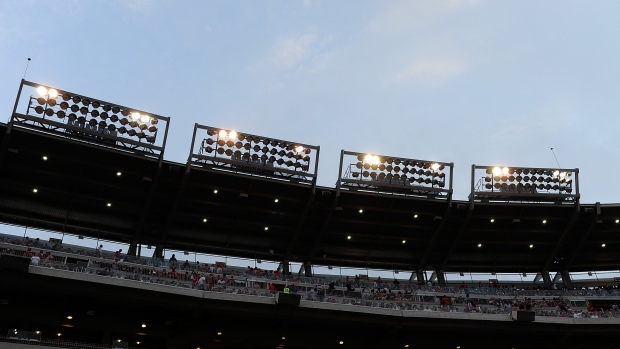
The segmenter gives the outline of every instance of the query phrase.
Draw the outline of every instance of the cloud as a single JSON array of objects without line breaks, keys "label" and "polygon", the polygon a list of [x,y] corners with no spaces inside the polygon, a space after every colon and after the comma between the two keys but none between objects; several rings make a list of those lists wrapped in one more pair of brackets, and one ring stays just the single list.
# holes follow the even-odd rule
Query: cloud
[{"label": "cloud", "polygon": [[155,9],[158,6],[158,2],[153,0],[120,0],[116,2],[131,12],[142,15],[150,15]]},{"label": "cloud", "polygon": [[313,34],[304,34],[280,40],[276,45],[273,55],[272,61],[277,67],[285,69],[290,68],[307,58],[313,51],[313,46],[316,41],[316,36]]},{"label": "cloud", "polygon": [[378,33],[400,31],[427,24],[438,20],[451,13],[471,7],[476,6],[482,1],[478,0],[449,0],[443,1],[428,0],[424,1],[403,1],[389,8],[372,19],[369,24],[369,30],[373,33]]},{"label": "cloud", "polygon": [[399,84],[411,82],[417,82],[434,86],[440,85],[451,79],[459,76],[467,72],[470,68],[470,63],[463,59],[449,58],[423,58],[415,61],[406,68],[393,75],[390,82],[395,84]]}]

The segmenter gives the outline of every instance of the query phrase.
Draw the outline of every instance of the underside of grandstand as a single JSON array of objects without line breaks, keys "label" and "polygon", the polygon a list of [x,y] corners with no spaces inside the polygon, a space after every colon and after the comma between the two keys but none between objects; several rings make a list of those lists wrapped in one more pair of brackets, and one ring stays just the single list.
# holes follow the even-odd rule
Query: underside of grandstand
[{"label": "underside of grandstand", "polygon": [[[65,91],[37,98],[21,96],[22,88],[37,86],[24,80],[10,121],[0,126],[0,222],[130,244],[127,258],[140,260],[148,246],[154,248],[156,260],[167,250],[188,251],[241,258],[280,262],[284,281],[289,274],[312,278],[313,265],[408,271],[413,272],[411,284],[446,286],[445,273],[516,273],[535,277],[543,285],[557,283],[572,289],[571,272],[606,271],[620,269],[620,204],[582,204],[579,200],[577,180],[568,190],[553,169],[531,169],[541,183],[526,188],[508,183],[517,173],[494,174],[489,167],[487,179],[472,178],[472,190],[469,201],[452,200],[452,163],[382,157],[365,161],[363,154],[343,151],[336,187],[320,187],[316,183],[320,147],[253,135],[221,134],[218,128],[196,125],[186,164],[164,160],[168,118],[137,111]],[[495,317],[460,317],[449,312],[425,316],[404,316],[400,313],[324,307],[315,302],[294,306],[277,305],[272,297],[222,299],[197,296],[198,290],[146,288],[88,278],[99,271],[75,274],[65,258],[63,269],[31,267],[29,273],[9,268],[0,269],[0,327],[59,334],[77,341],[105,343],[121,337],[142,348],[389,348],[418,347],[451,348],[518,348],[536,346],[571,348],[588,344],[593,337],[611,345],[619,327],[617,321],[581,323],[511,321],[509,315],[500,321]],[[68,313],[85,315],[78,324],[66,322]],[[303,263],[303,271],[290,270],[289,262]],[[565,192],[551,192],[554,179]],[[25,113],[16,109],[25,98]],[[432,281],[425,278],[428,270],[434,271]],[[399,163],[405,174],[394,174]]]}]

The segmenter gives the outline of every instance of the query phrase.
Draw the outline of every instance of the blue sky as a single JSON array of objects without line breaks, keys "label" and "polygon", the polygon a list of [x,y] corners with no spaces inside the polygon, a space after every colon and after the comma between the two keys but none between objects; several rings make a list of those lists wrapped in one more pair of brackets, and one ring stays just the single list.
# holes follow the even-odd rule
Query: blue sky
[{"label": "blue sky", "polygon": [[620,172],[617,112],[620,108],[619,1],[510,1],[458,0],[432,1],[160,1],[156,0],[56,1],[0,0],[0,112],[7,121],[29,56],[31,60],[26,79],[172,118],[165,159],[186,162],[194,123],[321,146],[318,185],[334,187],[337,180],[340,149],[455,163],[455,198],[465,200],[470,192],[471,164],[543,167],[557,167],[552,148],[562,168],[580,168],[580,187],[583,203],[620,203],[613,175]]}]

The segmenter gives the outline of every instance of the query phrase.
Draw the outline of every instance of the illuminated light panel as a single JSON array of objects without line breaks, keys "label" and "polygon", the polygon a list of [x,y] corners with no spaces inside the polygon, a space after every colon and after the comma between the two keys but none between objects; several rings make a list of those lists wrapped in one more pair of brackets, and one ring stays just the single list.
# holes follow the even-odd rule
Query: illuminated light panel
[{"label": "illuminated light panel", "polygon": [[541,222],[544,224],[548,223],[547,222],[547,220],[545,219]]},{"label": "illuminated light panel", "polygon": [[406,240],[402,240],[402,244],[405,244],[406,242]]},{"label": "illuminated light panel", "polygon": [[37,193],[38,191],[37,187],[36,189],[35,187],[33,190],[34,193]]},{"label": "illuminated light panel", "polygon": [[43,156],[42,158],[45,162],[46,160],[47,162],[48,158],[47,156]]},{"label": "illuminated light panel", "polygon": [[123,174],[121,172],[117,172],[116,174],[117,176],[121,176]]},{"label": "illuminated light panel", "polygon": [[265,226],[267,227],[264,227],[264,230],[267,231],[269,230],[269,227]]},{"label": "illuminated light panel", "polygon": [[203,222],[207,223],[205,222],[207,222],[207,218],[203,218]]},{"label": "illuminated light panel", "polygon": [[606,244],[604,242],[601,246],[604,248],[605,246],[606,248]]},{"label": "illuminated light panel", "polygon": [[274,199],[274,202],[277,203],[279,202],[279,199]]},{"label": "illuminated light panel", "polygon": [[531,244],[530,243],[529,248],[533,248],[534,246],[535,245]]},{"label": "illuminated light panel", "polygon": [[359,209],[359,211],[358,211],[360,214],[363,213],[363,209]]},{"label": "illuminated light panel", "polygon": [[414,214],[414,216],[413,217],[417,219],[418,218],[418,214]]},{"label": "illuminated light panel", "polygon": [[350,234],[349,236],[348,234],[347,239],[350,240],[351,238]]},{"label": "illuminated light panel", "polygon": [[111,207],[113,205],[111,203],[107,203],[107,207]]},{"label": "illuminated light panel", "polygon": [[216,188],[213,192],[214,194],[218,194],[218,190]]},{"label": "illuminated light panel", "polygon": [[490,222],[493,223],[495,221],[492,217],[492,219],[490,219]]},{"label": "illuminated light panel", "polygon": [[482,247],[482,244],[480,243],[476,246],[480,248]]}]

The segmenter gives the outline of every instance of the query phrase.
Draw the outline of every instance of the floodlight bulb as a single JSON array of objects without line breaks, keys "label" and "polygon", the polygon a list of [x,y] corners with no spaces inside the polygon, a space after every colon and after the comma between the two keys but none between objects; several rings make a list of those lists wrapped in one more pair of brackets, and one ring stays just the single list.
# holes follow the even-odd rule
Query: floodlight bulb
[{"label": "floodlight bulb", "polygon": [[480,243],[476,246],[481,247],[482,247],[482,244]]},{"label": "floodlight bulb", "polygon": [[493,171],[493,175],[495,176],[499,176],[501,173],[501,169],[498,167],[494,167],[492,173]]},{"label": "floodlight bulb", "polygon": [[558,175],[559,177],[560,172],[557,170],[553,172],[553,176],[557,177]]},{"label": "floodlight bulb", "polygon": [[48,89],[48,94],[49,98],[55,99],[58,95],[58,91],[54,89],[50,89],[49,91]]},{"label": "floodlight bulb", "polygon": [[505,176],[506,175],[509,173],[509,169],[508,167],[504,167],[503,169],[502,167],[502,172]]},{"label": "floodlight bulb", "polygon": [[381,161],[379,161],[379,157],[376,155],[375,154],[372,158],[372,162],[373,164],[377,164]]},{"label": "floodlight bulb", "polygon": [[226,130],[220,130],[219,133],[219,137],[221,138],[225,138],[227,135],[228,134]]},{"label": "floodlight bulb", "polygon": [[132,120],[136,120],[140,119],[141,116],[140,113],[136,112],[132,113],[131,116]]},{"label": "floodlight bulb", "polygon": [[531,244],[530,243],[529,248],[533,248],[534,246],[535,245]]},{"label": "floodlight bulb", "polygon": [[604,243],[600,246],[605,247],[606,247],[606,244]]},{"label": "floodlight bulb", "polygon": [[44,87],[43,86],[39,86],[36,90],[37,90],[37,93],[41,96],[47,95],[48,94],[48,90]]},{"label": "floodlight bulb", "polygon": [[562,172],[559,174],[560,178],[564,178],[566,176],[566,172]]},{"label": "floodlight bulb", "polygon": [[347,235],[347,239],[350,240],[351,238],[350,234],[348,237]]},{"label": "floodlight bulb", "polygon": [[140,117],[140,121],[144,123],[148,122],[150,119],[151,118],[147,115],[141,115]]},{"label": "floodlight bulb", "polygon": [[439,164],[437,163],[433,163],[431,166],[431,167],[433,171],[437,171],[439,167]]},{"label": "floodlight bulb", "polygon": [[300,145],[296,147],[295,146],[295,151],[299,153],[303,152],[304,151],[304,147]]},{"label": "floodlight bulb", "polygon": [[364,161],[367,162],[371,162],[372,160],[372,156],[373,158],[372,154],[368,154],[364,157]]},{"label": "floodlight bulb", "polygon": [[235,139],[237,136],[237,132],[235,131],[231,131],[229,134],[230,139]]}]

